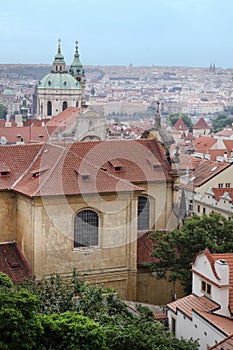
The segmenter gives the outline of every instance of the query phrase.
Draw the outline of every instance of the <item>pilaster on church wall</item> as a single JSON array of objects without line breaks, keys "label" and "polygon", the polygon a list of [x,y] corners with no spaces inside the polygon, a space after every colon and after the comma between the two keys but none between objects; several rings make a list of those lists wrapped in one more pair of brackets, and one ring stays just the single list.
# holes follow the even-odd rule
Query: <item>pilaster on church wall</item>
[{"label": "pilaster on church wall", "polygon": [[9,241],[16,240],[16,207],[17,209],[16,202],[16,197],[12,192],[8,191],[1,191],[0,194],[0,224],[1,242],[5,242]]},{"label": "pilaster on church wall", "polygon": [[26,259],[31,267],[33,272],[34,262],[34,205],[33,200],[28,197],[18,194],[17,197],[17,223],[16,240],[20,247]]}]

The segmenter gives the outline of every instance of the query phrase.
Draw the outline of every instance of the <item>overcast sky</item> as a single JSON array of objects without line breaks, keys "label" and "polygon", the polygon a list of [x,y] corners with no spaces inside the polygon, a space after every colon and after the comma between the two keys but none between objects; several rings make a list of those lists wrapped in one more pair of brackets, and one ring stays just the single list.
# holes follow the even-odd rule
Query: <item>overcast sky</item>
[{"label": "overcast sky", "polygon": [[224,68],[233,68],[233,0],[63,0],[0,0],[0,63],[39,63],[51,64],[57,49],[57,40],[61,37],[61,48],[67,64],[71,63],[75,47],[75,40],[79,40],[79,48],[80,58],[83,65],[127,65],[131,63],[136,66],[148,65],[206,67],[215,62],[216,66]]}]

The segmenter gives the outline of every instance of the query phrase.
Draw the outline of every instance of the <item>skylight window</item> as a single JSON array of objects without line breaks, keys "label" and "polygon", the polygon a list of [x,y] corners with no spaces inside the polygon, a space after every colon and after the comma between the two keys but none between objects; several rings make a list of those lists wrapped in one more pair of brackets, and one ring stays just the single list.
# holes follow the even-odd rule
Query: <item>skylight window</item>
[{"label": "skylight window", "polygon": [[215,166],[210,170],[212,172],[216,170],[216,169],[219,167]]}]

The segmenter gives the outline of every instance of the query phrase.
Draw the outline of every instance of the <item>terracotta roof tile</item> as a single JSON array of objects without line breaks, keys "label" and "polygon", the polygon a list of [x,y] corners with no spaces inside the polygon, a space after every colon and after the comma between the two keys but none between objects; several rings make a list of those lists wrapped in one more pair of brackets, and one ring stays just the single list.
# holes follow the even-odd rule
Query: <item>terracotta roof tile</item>
[{"label": "terracotta roof tile", "polygon": [[201,117],[198,121],[193,127],[193,129],[210,129],[210,128],[207,123],[203,117]]},{"label": "terracotta roof tile", "polygon": [[[139,191],[143,189],[135,185],[143,182],[158,181],[165,181],[171,179],[170,170],[170,166],[166,159],[160,145],[153,139],[148,140],[118,140],[83,142],[76,142],[72,144],[63,146],[49,144],[12,146],[2,146],[1,150],[0,161],[4,162],[11,170],[10,176],[4,179],[0,177],[0,188],[4,189],[10,188],[23,193],[29,196],[52,195],[57,195],[62,194],[66,195],[88,193],[99,193],[125,191]],[[84,170],[90,174],[88,181],[81,176]],[[121,165],[120,169],[113,166],[114,164]],[[151,161],[146,161],[150,157]]]},{"label": "terracotta roof tile", "polygon": [[21,282],[27,278],[30,278],[32,273],[30,268],[25,258],[19,248],[16,242],[7,242],[3,243],[0,243],[0,271],[8,275],[14,283],[17,282]]},{"label": "terracotta roof tile", "polygon": [[207,320],[226,335],[227,336],[228,336],[232,335],[233,327],[233,320],[225,317],[223,316],[217,315],[215,314],[202,311],[198,310],[197,313]]},{"label": "terracotta roof tile", "polygon": [[193,144],[196,152],[202,153],[204,154],[208,153],[208,152],[211,148],[217,141],[218,140],[212,137],[205,136],[201,136],[195,139],[194,138]]},{"label": "terracotta roof tile", "polygon": [[209,312],[219,308],[219,305],[209,299],[205,296],[198,297],[195,295],[192,295],[192,294],[177,300],[167,305],[169,309],[171,309],[175,314],[179,310],[183,313],[190,318],[192,318],[192,310]]},{"label": "terracotta roof tile", "polygon": [[233,332],[232,335],[231,335],[222,341],[210,348],[209,350],[233,350]]},{"label": "terracotta roof tile", "polygon": [[0,163],[9,168],[10,170],[9,174],[0,178],[0,190],[4,190],[9,189],[13,186],[14,182],[19,179],[22,174],[27,171],[31,164],[34,160],[44,145],[42,144],[30,144],[24,145],[0,146]]},{"label": "terracotta roof tile", "polygon": [[199,186],[201,185],[228,167],[232,165],[226,162],[218,162],[210,161],[205,159],[201,159],[201,160],[198,164],[198,165],[192,174],[192,180],[195,186]]},{"label": "terracotta roof tile", "polygon": [[215,196],[216,201],[219,201],[221,196],[223,196],[225,192],[229,192],[228,193],[233,202],[233,188],[212,188],[213,191]]},{"label": "terracotta roof tile", "polygon": [[184,122],[183,119],[179,118],[175,124],[174,124],[173,128],[178,131],[185,130],[186,130],[187,132],[188,128]]}]

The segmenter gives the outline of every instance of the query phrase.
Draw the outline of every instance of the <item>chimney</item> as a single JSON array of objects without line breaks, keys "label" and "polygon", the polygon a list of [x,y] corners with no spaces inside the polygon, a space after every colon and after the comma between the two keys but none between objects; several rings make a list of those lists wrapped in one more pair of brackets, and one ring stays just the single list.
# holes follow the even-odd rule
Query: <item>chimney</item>
[{"label": "chimney", "polygon": [[15,120],[17,127],[23,127],[22,114],[16,114],[15,116]]},{"label": "chimney", "polygon": [[224,157],[224,162],[227,162],[228,158],[227,156],[227,152],[225,150],[224,154],[223,159]]}]

